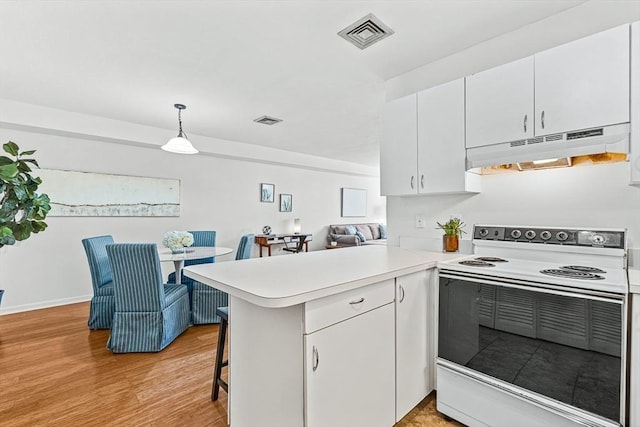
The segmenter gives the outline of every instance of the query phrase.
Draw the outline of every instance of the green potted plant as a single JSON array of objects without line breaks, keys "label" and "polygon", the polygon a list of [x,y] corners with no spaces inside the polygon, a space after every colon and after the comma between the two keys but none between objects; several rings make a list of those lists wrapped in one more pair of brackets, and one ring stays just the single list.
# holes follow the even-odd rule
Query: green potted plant
[{"label": "green potted plant", "polygon": [[443,252],[457,252],[459,249],[459,238],[461,234],[466,232],[462,228],[466,225],[461,219],[456,217],[453,217],[443,224],[437,221],[438,228],[443,230],[445,234],[443,236]]},{"label": "green potted plant", "polygon": [[[37,188],[42,182],[40,178],[31,176],[31,165],[39,167],[36,160],[28,157],[35,153],[35,150],[24,151],[20,152],[18,145],[10,141],[3,145],[3,149],[9,156],[0,156],[0,249],[6,245],[13,245],[17,241],[27,240],[31,234],[43,231],[47,226],[44,220],[50,209],[50,200],[46,194],[37,194]],[[0,302],[4,292],[0,289]]]}]

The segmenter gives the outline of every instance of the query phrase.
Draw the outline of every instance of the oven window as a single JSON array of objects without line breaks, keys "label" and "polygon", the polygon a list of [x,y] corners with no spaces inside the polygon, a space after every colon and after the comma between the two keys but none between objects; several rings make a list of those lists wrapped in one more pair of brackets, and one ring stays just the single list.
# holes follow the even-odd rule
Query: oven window
[{"label": "oven window", "polygon": [[579,297],[570,297],[494,285],[481,284],[459,279],[441,278],[439,288],[439,340],[438,356],[449,361],[615,421],[620,421],[620,395],[622,368],[621,354],[623,306],[614,302],[597,301]]}]

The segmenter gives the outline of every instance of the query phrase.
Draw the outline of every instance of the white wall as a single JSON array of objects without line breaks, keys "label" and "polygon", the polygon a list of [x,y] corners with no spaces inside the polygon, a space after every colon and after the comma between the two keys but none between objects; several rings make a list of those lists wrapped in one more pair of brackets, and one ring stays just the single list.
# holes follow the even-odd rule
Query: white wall
[{"label": "white wall", "polygon": [[[71,170],[177,179],[181,180],[181,216],[164,218],[142,217],[129,218],[115,217],[49,217],[47,230],[13,246],[0,248],[0,289],[6,289],[0,313],[8,313],[90,299],[92,292],[89,269],[81,242],[81,238],[110,233],[117,242],[160,242],[165,231],[177,229],[217,229],[217,245],[235,248],[243,233],[259,233],[264,225],[269,224],[275,232],[293,232],[293,218],[301,218],[303,232],[314,233],[310,250],[324,249],[328,225],[334,223],[367,222],[385,222],[385,199],[379,196],[379,179],[375,176],[362,176],[362,165],[353,165],[354,174],[331,170],[335,162],[323,158],[297,157],[287,158],[281,154],[265,151],[266,163],[223,158],[208,154],[189,156],[167,153],[152,145],[131,146],[121,140],[106,142],[95,139],[53,135],[50,127],[39,131],[15,130],[25,126],[6,125],[6,116],[0,118],[0,143],[12,140],[23,149],[37,149],[35,156],[42,168]],[[368,189],[367,218],[340,218],[340,191],[341,187]],[[260,182],[275,183],[276,203],[262,203],[258,200]],[[278,193],[293,194],[293,212],[279,213]],[[281,162],[299,159],[292,168],[277,163],[278,155]],[[165,274],[172,271],[173,263],[162,266]],[[233,254],[222,257],[217,261],[233,260]],[[242,153],[235,155],[231,150],[227,157],[242,157]],[[346,162],[339,167],[348,169]],[[70,123],[65,131],[72,131]],[[83,134],[92,133],[84,128]],[[253,256],[258,256],[255,246]],[[247,144],[240,144],[245,151]]]},{"label": "white wall", "polygon": [[[623,163],[581,166],[570,168],[541,170],[482,176],[482,193],[474,195],[421,196],[409,197],[387,197],[387,208],[389,243],[397,245],[401,236],[429,239],[431,245],[441,240],[442,231],[436,229],[436,221],[446,221],[453,214],[459,214],[468,225],[463,240],[471,239],[472,225],[477,224],[590,227],[597,228],[628,228],[629,247],[640,247],[640,187],[627,185],[629,178],[629,162]],[[422,229],[415,229],[415,215],[425,215],[426,227]]]}]

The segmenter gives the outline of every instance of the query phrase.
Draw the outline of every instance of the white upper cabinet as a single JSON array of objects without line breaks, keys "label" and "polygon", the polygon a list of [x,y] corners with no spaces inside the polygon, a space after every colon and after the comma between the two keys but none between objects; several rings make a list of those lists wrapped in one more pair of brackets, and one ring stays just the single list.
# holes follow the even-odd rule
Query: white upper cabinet
[{"label": "white upper cabinet", "polygon": [[[640,21],[631,24],[631,56],[630,111],[631,132],[630,145],[631,184],[640,184]],[[640,423],[640,413],[638,420]]]},{"label": "white upper cabinet", "polygon": [[417,147],[417,116],[416,93],[390,102],[385,105],[382,115],[382,136],[380,148],[381,195],[408,195],[417,193],[417,161],[416,157]]},{"label": "white upper cabinet", "polygon": [[386,196],[467,192],[480,192],[480,176],[466,171],[465,142],[464,78],[386,103],[383,113],[382,122],[382,135],[380,154],[381,194]]},{"label": "white upper cabinet", "polygon": [[629,122],[630,57],[629,24],[562,45],[523,59],[467,77],[466,102],[467,119],[466,147],[471,148],[521,140],[533,137]]},{"label": "white upper cabinet", "polygon": [[533,137],[534,101],[534,62],[533,57],[529,57],[469,76],[466,80],[466,144],[467,148],[482,146],[508,141],[513,141]]},{"label": "white upper cabinet", "polygon": [[542,135],[629,122],[630,53],[629,26],[624,25],[545,51],[535,55],[535,135]]},{"label": "white upper cabinet", "polygon": [[465,134],[465,79],[459,79],[418,93],[418,194],[428,194],[466,192],[480,192],[480,176],[466,171]]}]

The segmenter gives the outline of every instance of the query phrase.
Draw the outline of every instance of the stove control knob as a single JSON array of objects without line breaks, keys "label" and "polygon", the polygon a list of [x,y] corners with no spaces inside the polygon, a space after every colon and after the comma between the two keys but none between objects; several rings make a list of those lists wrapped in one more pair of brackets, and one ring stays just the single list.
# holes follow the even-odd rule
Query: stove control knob
[{"label": "stove control knob", "polygon": [[516,229],[513,229],[510,234],[512,238],[517,239],[521,237],[522,233],[520,230]]},{"label": "stove control knob", "polygon": [[605,239],[606,240],[604,236],[599,234],[594,234],[591,239],[593,244],[597,245],[601,245],[605,243]]},{"label": "stove control knob", "polygon": [[525,237],[530,240],[534,239],[536,236],[536,232],[533,230],[527,230],[525,233]]},{"label": "stove control knob", "polygon": [[556,233],[556,239],[559,241],[565,241],[567,240],[569,236],[567,232],[563,231],[558,231],[560,232]]},{"label": "stove control knob", "polygon": [[479,234],[481,237],[485,237],[488,236],[489,232],[489,230],[485,228],[481,228],[483,229],[480,229]]},{"label": "stove control knob", "polygon": [[551,237],[551,232],[550,232],[546,230],[541,232],[540,237],[543,240],[549,240]]}]

